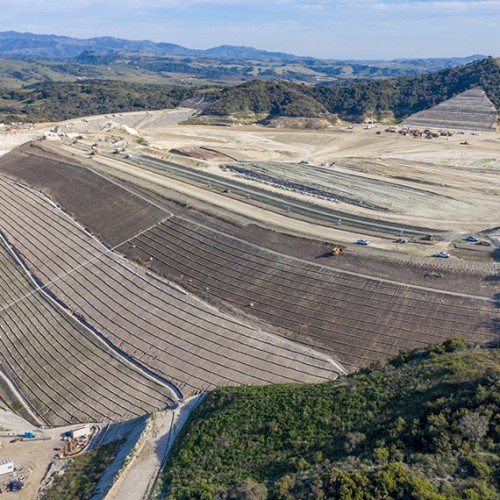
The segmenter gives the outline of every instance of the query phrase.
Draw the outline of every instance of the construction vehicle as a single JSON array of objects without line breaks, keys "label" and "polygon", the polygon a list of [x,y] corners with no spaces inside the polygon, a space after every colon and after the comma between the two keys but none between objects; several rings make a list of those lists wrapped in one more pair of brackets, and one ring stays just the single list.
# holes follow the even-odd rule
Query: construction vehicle
[{"label": "construction vehicle", "polygon": [[423,236],[421,239],[421,241],[436,242],[437,240],[435,236],[431,234],[430,234]]},{"label": "construction vehicle", "polygon": [[476,245],[481,246],[487,246],[487,247],[491,246],[491,242],[487,240],[479,240],[476,244]]},{"label": "construction vehicle", "polygon": [[346,249],[345,245],[335,244],[331,246],[331,252],[332,256],[337,256],[343,253]]}]

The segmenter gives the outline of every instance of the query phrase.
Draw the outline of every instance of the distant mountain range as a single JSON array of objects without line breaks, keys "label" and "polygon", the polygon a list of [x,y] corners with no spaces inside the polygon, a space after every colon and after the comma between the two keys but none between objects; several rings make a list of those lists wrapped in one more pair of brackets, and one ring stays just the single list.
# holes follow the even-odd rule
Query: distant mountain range
[{"label": "distant mountain range", "polygon": [[[74,58],[85,52],[94,52],[102,55],[119,53],[130,54],[146,54],[160,56],[179,56],[242,60],[263,60],[276,59],[289,61],[306,60],[312,61],[317,59],[284,53],[261,50],[250,47],[241,46],[223,45],[205,50],[188,48],[172,43],[156,43],[148,40],[134,41],[112,37],[99,37],[87,39],[80,39],[66,36],[46,35],[9,31],[0,33],[0,57],[40,60],[69,59]],[[473,55],[466,57],[415,59],[397,59],[390,62],[423,67],[427,67],[429,71],[448,67],[462,65],[487,56],[481,55]],[[343,60],[343,64],[355,64],[362,65],[379,64],[386,61],[379,60],[368,61]]]},{"label": "distant mountain range", "polygon": [[10,31],[0,33],[0,57],[24,58],[40,60],[49,59],[67,59],[76,57],[84,52],[96,52],[102,54],[124,53],[133,54],[145,54],[165,56],[186,56],[222,59],[251,59],[255,60],[268,59],[279,59],[294,60],[301,58],[298,56],[277,52],[270,52],[249,47],[243,47],[224,45],[205,50],[191,49],[170,43],[156,43],[148,40],[138,41],[133,41],[111,37],[101,37],[86,39],[81,39],[63,36],[51,35],[43,35]]},{"label": "distant mountain range", "polygon": [[61,36],[11,32],[2,32],[0,36],[0,116],[11,122],[19,118],[29,120],[57,120],[78,116],[111,112],[172,107],[197,94],[207,96],[205,116],[219,118],[249,114],[264,122],[277,117],[308,117],[335,120],[337,116],[349,120],[357,121],[372,116],[389,120],[401,120],[412,114],[432,107],[470,88],[481,87],[498,110],[500,106],[500,67],[497,59],[478,55],[456,58],[402,59],[391,61],[333,61],[258,50],[250,47],[221,46],[205,50],[195,50],[168,43],[156,43],[149,41],[132,41],[109,37],[82,39]]},{"label": "distant mountain range", "polygon": [[447,68],[460,66],[485,57],[480,55],[464,57],[417,59],[400,59],[389,61],[328,60],[238,46],[224,45],[204,50],[186,48],[172,43],[157,43],[150,41],[133,41],[111,37],[81,39],[63,36],[10,32],[0,32],[0,87],[19,88],[38,83],[80,81],[93,79],[127,81],[133,83],[149,83],[175,85],[223,84],[232,85],[255,79],[287,81],[319,85],[364,80],[373,80],[435,72]]}]

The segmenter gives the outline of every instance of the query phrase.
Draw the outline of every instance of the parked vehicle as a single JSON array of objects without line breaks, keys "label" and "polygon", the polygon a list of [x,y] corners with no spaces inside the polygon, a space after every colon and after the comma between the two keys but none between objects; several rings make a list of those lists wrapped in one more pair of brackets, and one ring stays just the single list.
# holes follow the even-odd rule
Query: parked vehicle
[{"label": "parked vehicle", "polygon": [[361,245],[369,245],[369,241],[365,239],[359,239],[354,243]]},{"label": "parked vehicle", "polygon": [[434,257],[443,258],[448,258],[451,256],[448,253],[444,252],[440,252],[433,254]]}]

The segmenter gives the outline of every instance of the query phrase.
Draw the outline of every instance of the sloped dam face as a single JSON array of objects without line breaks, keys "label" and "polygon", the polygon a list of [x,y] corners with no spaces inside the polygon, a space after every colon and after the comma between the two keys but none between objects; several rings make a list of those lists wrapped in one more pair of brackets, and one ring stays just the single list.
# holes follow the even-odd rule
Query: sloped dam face
[{"label": "sloped dam face", "polygon": [[491,131],[495,130],[495,123],[497,119],[497,111],[482,89],[470,89],[448,100],[429,109],[413,114],[404,121],[405,125],[421,127],[443,128],[472,130],[483,131]]}]

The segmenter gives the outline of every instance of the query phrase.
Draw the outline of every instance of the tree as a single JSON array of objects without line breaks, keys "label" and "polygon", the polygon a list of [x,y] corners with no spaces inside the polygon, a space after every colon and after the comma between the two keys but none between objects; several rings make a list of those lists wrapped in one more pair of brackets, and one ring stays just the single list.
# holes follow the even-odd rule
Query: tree
[{"label": "tree", "polygon": [[475,443],[479,442],[487,433],[489,425],[489,417],[480,414],[476,412],[469,412],[459,420],[458,427],[460,434],[467,439]]},{"label": "tree", "polygon": [[352,453],[358,446],[360,444],[366,440],[365,434],[358,432],[347,432],[345,439],[344,448],[347,453]]},{"label": "tree", "polygon": [[251,500],[265,500],[268,495],[268,491],[265,485],[258,482],[251,478],[244,479],[246,480],[241,481],[228,491],[228,499]]}]

